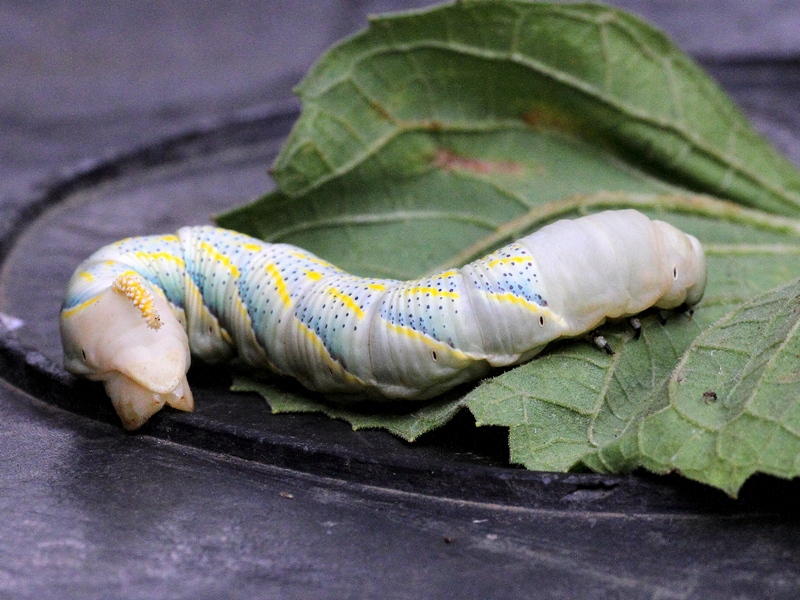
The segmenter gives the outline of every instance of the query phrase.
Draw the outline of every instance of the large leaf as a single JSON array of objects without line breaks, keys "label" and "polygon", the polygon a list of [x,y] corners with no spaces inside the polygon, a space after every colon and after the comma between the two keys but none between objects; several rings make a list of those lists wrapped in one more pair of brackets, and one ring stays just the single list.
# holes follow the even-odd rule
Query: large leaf
[{"label": "large leaf", "polygon": [[[383,170],[394,178],[449,162],[444,155],[454,150],[452,137],[478,135],[502,157],[504,145],[521,132],[558,132],[587,142],[642,168],[714,194],[775,211],[797,214],[800,206],[800,179],[795,169],[761,139],[721,90],[662,34],[629,14],[603,6],[472,0],[415,14],[375,19],[368,30],[329,52],[312,70],[297,90],[304,103],[304,111],[274,166],[274,176],[284,194],[298,196],[360,168]],[[559,162],[555,177],[570,180],[571,164]],[[552,174],[551,165],[534,162],[536,167]],[[517,161],[524,153],[514,152],[511,157]]]},{"label": "large leaf", "polygon": [[676,186],[726,197],[748,205],[786,214],[800,214],[800,174],[756,133],[734,105],[700,69],[656,30],[624,12],[596,5],[564,5],[508,1],[467,1],[426,11],[372,20],[369,29],[325,54],[298,88],[304,109],[272,171],[280,189],[254,205],[220,217],[220,223],[267,240],[295,242],[358,274],[413,277],[452,259],[467,244],[476,243],[534,207],[570,196],[600,191],[671,192]]},{"label": "large leaf", "polygon": [[[616,472],[639,466],[658,472],[678,471],[689,477],[721,488],[734,496],[749,476],[758,471],[788,478],[800,476],[800,286],[800,279],[790,283],[748,301],[704,331],[690,344],[676,368],[659,373],[659,381],[652,389],[650,402],[643,406],[617,438],[575,457],[595,470]],[[534,451],[529,455],[535,463],[541,460]]]},{"label": "large leaf", "polygon": [[[668,215],[667,219],[704,238],[709,262],[708,294],[693,315],[673,315],[663,326],[655,314],[642,320],[642,337],[636,341],[624,323],[607,327],[604,333],[616,353],[607,357],[587,342],[563,344],[532,362],[483,383],[463,400],[480,423],[509,427],[511,460],[537,470],[567,470],[585,465],[597,471],[622,473],[643,466],[658,472],[678,470],[688,476],[735,493],[749,474],[761,468],[720,471],[719,466],[693,447],[673,458],[663,452],[700,431],[691,415],[669,420],[663,413],[672,405],[676,388],[703,408],[703,393],[713,391],[722,406],[734,401],[720,378],[732,385],[741,369],[730,368],[720,371],[719,356],[694,355],[719,317],[734,310],[723,322],[740,324],[745,332],[733,341],[741,346],[731,352],[746,350],[759,360],[767,360],[759,331],[749,323],[750,316],[740,317],[741,302],[800,273],[800,234],[782,232],[767,220],[758,226],[747,211],[739,219],[722,221],[694,214]],[[800,370],[800,354],[787,349],[782,356],[778,377],[793,378]],[[785,406],[773,416],[778,420],[791,405],[800,409],[800,397],[796,394],[784,397]],[[800,453],[794,470],[768,471],[785,476],[800,475]],[[766,451],[771,440],[758,437],[754,446]],[[687,367],[675,368],[684,356],[694,356]],[[783,314],[775,318],[784,328],[793,327]],[[686,383],[698,379],[702,382],[689,389]]]},{"label": "large leaf", "polygon": [[[219,217],[219,224],[270,240],[298,244],[357,274],[405,278],[468,261],[555,218],[630,205],[697,235],[709,249],[710,277],[707,297],[693,318],[676,316],[665,327],[653,317],[645,319],[643,339],[634,341],[623,325],[607,330],[617,354],[609,358],[580,341],[561,345],[532,362],[485,383],[471,393],[414,409],[411,415],[336,408],[307,393],[259,385],[274,410],[321,410],[360,426],[382,426],[409,440],[450,418],[463,405],[481,422],[509,427],[512,460],[533,468],[562,470],[584,465],[601,470],[625,471],[642,465],[661,471],[674,467],[730,491],[736,486],[675,465],[665,466],[640,450],[639,430],[666,403],[672,371],[698,334],[738,304],[799,274],[800,224],[787,216],[800,214],[800,173],[756,134],[733,104],[702,71],[658,32],[630,15],[602,6],[467,0],[451,6],[373,20],[369,29],[325,54],[298,89],[304,110],[272,170],[279,189],[252,204]],[[713,199],[706,193],[721,195],[751,208]],[[257,386],[240,379],[239,387]]]},{"label": "large leaf", "polygon": [[760,296],[745,304],[701,334],[691,346],[670,378],[668,386],[640,425],[637,434],[643,464],[653,471],[677,470],[693,478],[721,487],[733,495],[752,473],[761,472],[784,477],[800,476],[800,310],[800,279]]}]

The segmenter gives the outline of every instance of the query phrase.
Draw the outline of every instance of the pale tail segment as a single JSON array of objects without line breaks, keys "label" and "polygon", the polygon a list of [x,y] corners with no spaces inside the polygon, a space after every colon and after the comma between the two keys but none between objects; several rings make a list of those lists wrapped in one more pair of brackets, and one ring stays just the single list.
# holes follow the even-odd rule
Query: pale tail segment
[{"label": "pale tail segment", "polygon": [[632,210],[603,212],[573,220],[559,221],[463,267],[414,281],[362,278],[350,275],[308,252],[290,245],[265,243],[234,232],[211,227],[185,227],[173,235],[130,238],[102,248],[82,264],[71,279],[61,314],[61,329],[67,370],[103,383],[125,427],[135,430],[166,403],[181,410],[193,410],[193,401],[186,377],[191,354],[212,363],[238,356],[251,365],[297,378],[304,386],[336,398],[361,397],[428,399],[458,384],[484,375],[490,368],[526,362],[556,338],[582,335],[608,319],[634,315],[653,306],[666,309],[699,302],[706,282],[706,259],[696,238]]}]

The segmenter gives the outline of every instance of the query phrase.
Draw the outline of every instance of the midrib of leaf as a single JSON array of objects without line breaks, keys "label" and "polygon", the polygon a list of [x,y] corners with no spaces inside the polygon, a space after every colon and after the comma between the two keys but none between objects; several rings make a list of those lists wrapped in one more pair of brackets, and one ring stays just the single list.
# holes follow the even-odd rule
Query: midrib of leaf
[{"label": "midrib of leaf", "polygon": [[[675,135],[686,143],[687,147],[697,150],[727,169],[719,188],[732,172],[775,195],[793,198],[796,204],[800,204],[800,198],[783,187],[774,185],[770,181],[740,162],[732,154],[719,152],[683,124],[682,103],[675,84],[670,85],[670,92],[677,94],[673,108],[680,118],[672,121],[654,116],[622,102],[617,98],[590,84],[567,73],[552,68],[540,61],[518,53],[502,53],[473,46],[434,40],[426,40],[409,43],[397,43],[387,48],[378,48],[361,54],[357,62],[396,52],[412,53],[421,50],[437,50],[456,53],[470,57],[516,64],[583,94],[623,117]],[[405,121],[400,119],[358,85],[352,72],[311,94],[305,95],[306,99],[319,98],[340,84],[350,83],[394,125],[394,130],[367,146],[365,151],[306,186],[292,191],[291,195],[298,196],[317,188],[327,181],[343,175],[372,157],[387,144],[404,133],[416,131],[493,131],[510,123],[513,119],[488,120],[479,124],[473,122],[460,124],[437,120]],[[735,134],[743,132],[737,120],[738,110],[730,103],[725,101],[715,88],[713,96],[715,100],[714,106],[724,114],[731,130],[731,141],[736,139]],[[687,63],[681,55],[674,52],[664,57],[650,50],[650,58],[662,58],[662,66],[669,66],[670,72],[675,61]],[[620,24],[616,18],[601,25]],[[636,38],[641,48],[648,48],[641,39]],[[698,78],[692,77],[693,84],[698,84]],[[336,115],[325,111],[331,117]],[[630,27],[626,31],[630,36]]]},{"label": "midrib of leaf", "polygon": [[[768,230],[795,235],[800,239],[800,221],[748,208],[709,196],[688,194],[647,194],[620,192],[601,192],[596,194],[580,194],[532,208],[528,212],[497,227],[494,232],[479,240],[449,260],[435,267],[431,272],[467,263],[478,258],[508,240],[514,239],[548,221],[576,212],[585,213],[592,209],[610,209],[624,207],[634,207],[638,209],[660,209],[720,219]],[[767,249],[771,246],[756,247],[732,244],[735,248]]]},{"label": "midrib of leaf", "polygon": [[783,255],[800,254],[800,242],[798,245],[780,244],[704,244],[704,250],[707,255],[715,255],[719,256],[726,255],[756,255],[760,254],[767,255]]},{"label": "midrib of leaf", "polygon": [[490,229],[497,229],[497,223],[480,217],[472,213],[462,213],[438,211],[414,210],[397,210],[381,213],[353,213],[321,220],[301,222],[293,226],[277,230],[270,235],[270,241],[276,242],[295,234],[306,231],[315,230],[334,229],[350,225],[368,225],[410,221],[415,220],[447,219],[452,221],[478,225]]}]

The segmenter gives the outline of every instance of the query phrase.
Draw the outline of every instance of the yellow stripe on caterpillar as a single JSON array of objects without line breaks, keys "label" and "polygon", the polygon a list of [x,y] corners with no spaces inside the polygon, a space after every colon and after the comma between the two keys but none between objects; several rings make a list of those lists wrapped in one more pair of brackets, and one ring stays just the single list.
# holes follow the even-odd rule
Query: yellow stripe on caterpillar
[{"label": "yellow stripe on caterpillar", "polygon": [[164,260],[176,263],[181,268],[185,268],[185,263],[183,259],[168,252],[153,252],[139,251],[134,253],[135,257],[140,260]]},{"label": "yellow stripe on caterpillar", "polygon": [[360,319],[364,318],[365,314],[358,304],[352,298],[333,287],[330,287],[326,292],[335,299],[341,301],[343,305],[352,310],[356,317]]},{"label": "yellow stripe on caterpillar", "polygon": [[199,243],[199,247],[208,254],[209,257],[218,264],[223,266],[235,277],[239,277],[240,273],[238,267],[233,263],[229,257],[223,254],[212,245],[209,243],[204,241]]},{"label": "yellow stripe on caterpillar", "polygon": [[283,277],[275,264],[271,263],[265,266],[265,271],[273,278],[276,289],[281,300],[286,306],[290,306],[292,303],[286,283]]}]

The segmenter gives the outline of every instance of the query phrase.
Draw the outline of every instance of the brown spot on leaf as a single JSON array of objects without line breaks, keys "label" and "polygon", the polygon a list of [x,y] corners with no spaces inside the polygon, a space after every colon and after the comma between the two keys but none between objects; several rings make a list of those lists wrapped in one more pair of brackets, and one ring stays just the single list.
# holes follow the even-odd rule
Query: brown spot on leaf
[{"label": "brown spot on leaf", "polygon": [[433,162],[434,166],[443,170],[449,171],[453,170],[462,171],[467,171],[483,175],[496,174],[519,175],[523,174],[524,168],[521,164],[511,161],[503,161],[487,160],[468,157],[458,154],[449,149],[443,148],[439,148],[436,153]]},{"label": "brown spot on leaf", "polygon": [[526,124],[535,129],[552,129],[566,131],[574,129],[574,124],[567,116],[546,105],[538,105],[522,115],[522,119]]},{"label": "brown spot on leaf", "polygon": [[438,121],[434,120],[427,122],[427,127],[431,132],[436,133],[442,131],[444,127],[442,123]]},{"label": "brown spot on leaf", "polygon": [[795,371],[790,371],[781,375],[776,378],[776,382],[780,384],[792,384],[800,382],[800,371],[794,370]]}]

